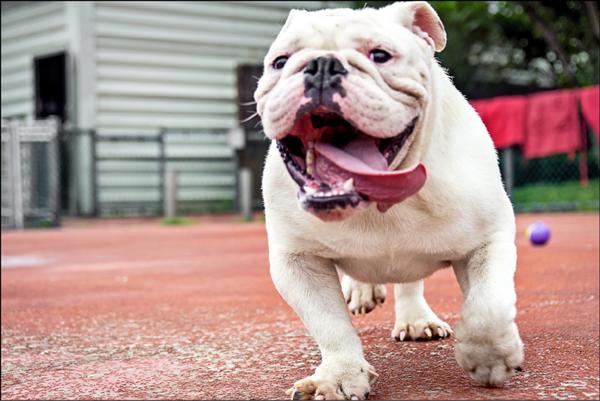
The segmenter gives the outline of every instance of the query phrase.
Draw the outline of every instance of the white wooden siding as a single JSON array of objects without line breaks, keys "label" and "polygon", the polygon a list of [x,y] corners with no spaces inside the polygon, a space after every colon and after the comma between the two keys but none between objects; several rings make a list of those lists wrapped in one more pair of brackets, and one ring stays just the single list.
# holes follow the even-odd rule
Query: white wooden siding
[{"label": "white wooden siding", "polygon": [[[97,88],[98,94],[97,127],[99,131],[115,132],[121,128],[133,133],[136,127],[145,132],[161,126],[185,128],[230,128],[237,125],[236,106],[235,67],[241,63],[259,63],[292,7],[320,7],[319,3],[307,2],[268,3],[218,2],[99,2],[95,3],[95,16]],[[114,109],[115,104],[122,106],[117,113]]]},{"label": "white wooden siding", "polygon": [[20,116],[25,117],[31,117],[34,113],[34,85],[33,62],[34,57],[50,54],[66,50],[68,41],[66,32],[64,6],[62,2],[33,2],[26,5],[14,7],[2,10],[1,27],[1,82],[1,114],[3,118]]}]

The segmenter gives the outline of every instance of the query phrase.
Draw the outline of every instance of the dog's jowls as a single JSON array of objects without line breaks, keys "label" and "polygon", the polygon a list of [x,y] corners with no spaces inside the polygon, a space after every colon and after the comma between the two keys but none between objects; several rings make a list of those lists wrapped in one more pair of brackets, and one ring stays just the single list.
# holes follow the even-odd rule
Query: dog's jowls
[{"label": "dog's jowls", "polygon": [[456,359],[472,378],[483,385],[501,385],[523,362],[523,346],[515,323],[516,299],[514,284],[516,261],[514,213],[501,181],[495,150],[484,125],[433,57],[446,46],[446,33],[435,11],[425,2],[396,3],[382,9],[292,11],[265,58],[264,70],[255,97],[266,135],[273,141],[265,165],[263,184],[271,275],[277,289],[301,319],[321,350],[322,362],[313,375],[296,382],[290,391],[294,398],[337,399],[365,399],[378,375],[364,357],[360,340],[351,323],[351,314],[365,314],[386,299],[385,283],[394,283],[396,318],[392,334],[398,341],[447,337],[453,332],[429,307],[423,295],[423,279],[440,268],[452,267],[464,294],[461,320],[456,329]]}]

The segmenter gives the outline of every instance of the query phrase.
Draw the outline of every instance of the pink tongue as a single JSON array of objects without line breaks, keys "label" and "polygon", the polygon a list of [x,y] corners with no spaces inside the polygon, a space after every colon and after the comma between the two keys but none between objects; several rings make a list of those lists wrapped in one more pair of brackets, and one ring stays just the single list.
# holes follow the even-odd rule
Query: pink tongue
[{"label": "pink tongue", "polygon": [[388,171],[386,160],[376,147],[375,141],[369,138],[362,138],[353,141],[342,150],[329,144],[319,142],[315,143],[316,159],[316,171],[319,177],[329,182],[344,179],[353,178],[355,190],[360,193],[369,197],[369,199],[380,203],[379,208],[382,211],[416,193],[423,187],[426,179],[426,170],[423,164],[419,163],[404,170]]},{"label": "pink tongue", "polygon": [[[357,162],[361,164],[363,163],[376,170],[383,171],[387,170],[387,162],[382,153],[378,150],[374,140],[370,138],[362,137],[352,141],[342,149],[342,153],[346,153],[354,157]],[[331,145],[324,144],[320,144],[326,147]],[[340,149],[334,148],[336,150]]]}]

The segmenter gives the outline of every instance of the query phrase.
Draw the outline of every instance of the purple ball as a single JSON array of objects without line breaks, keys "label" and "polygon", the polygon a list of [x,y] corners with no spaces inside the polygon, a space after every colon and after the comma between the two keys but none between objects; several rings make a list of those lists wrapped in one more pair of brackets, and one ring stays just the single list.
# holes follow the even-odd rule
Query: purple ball
[{"label": "purple ball", "polygon": [[550,230],[548,226],[542,222],[538,221],[530,225],[527,230],[528,235],[530,242],[534,245],[538,246],[546,244],[550,238]]}]

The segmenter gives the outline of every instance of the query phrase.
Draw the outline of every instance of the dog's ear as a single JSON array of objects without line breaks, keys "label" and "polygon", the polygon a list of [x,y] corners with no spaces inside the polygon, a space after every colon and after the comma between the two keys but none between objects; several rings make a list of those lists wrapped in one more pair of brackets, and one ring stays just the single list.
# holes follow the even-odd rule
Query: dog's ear
[{"label": "dog's ear", "polygon": [[283,26],[280,31],[281,32],[282,32],[287,28],[288,28],[291,23],[291,22],[297,15],[301,13],[301,10],[295,9],[291,9],[285,22]]},{"label": "dog's ear", "polygon": [[434,9],[426,1],[412,1],[408,2],[397,2],[383,9],[391,11],[395,17],[402,25],[410,30],[430,44],[435,51],[440,52],[446,47],[446,34],[445,29],[439,17]]}]

